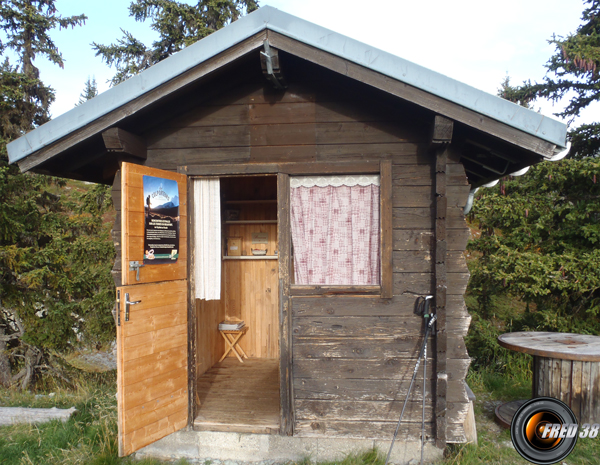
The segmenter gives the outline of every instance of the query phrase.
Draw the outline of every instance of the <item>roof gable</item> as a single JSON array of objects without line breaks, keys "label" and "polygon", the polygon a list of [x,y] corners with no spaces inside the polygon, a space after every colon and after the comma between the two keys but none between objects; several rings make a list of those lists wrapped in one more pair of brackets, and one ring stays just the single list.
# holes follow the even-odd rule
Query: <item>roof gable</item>
[{"label": "roof gable", "polygon": [[[261,46],[267,36],[273,46],[372,85],[390,93],[418,104],[470,126],[477,128],[548,158],[552,155],[555,146],[561,148],[566,146],[566,126],[559,122],[410,62],[347,37],[267,6],[261,8],[106,92],[8,144],[10,162],[18,162],[23,170],[31,169],[85,138],[111,126],[147,105],[201,76]],[[365,77],[365,69],[370,76]]]}]

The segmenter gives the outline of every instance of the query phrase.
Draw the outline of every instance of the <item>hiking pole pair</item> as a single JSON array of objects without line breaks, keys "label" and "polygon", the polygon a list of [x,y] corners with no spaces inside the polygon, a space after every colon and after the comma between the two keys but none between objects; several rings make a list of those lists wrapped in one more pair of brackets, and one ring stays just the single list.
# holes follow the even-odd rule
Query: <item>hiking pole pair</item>
[{"label": "hiking pole pair", "polygon": [[385,465],[388,465],[389,460],[400,426],[412,389],[417,374],[421,359],[424,357],[423,393],[422,406],[422,421],[421,444],[421,464],[423,464],[425,433],[425,407],[426,385],[427,348],[428,338],[435,322],[437,318],[436,315],[429,313],[430,301],[434,296],[418,297],[415,313],[423,316],[427,321],[425,329],[424,339],[414,370],[413,374],[397,426],[386,458]]}]

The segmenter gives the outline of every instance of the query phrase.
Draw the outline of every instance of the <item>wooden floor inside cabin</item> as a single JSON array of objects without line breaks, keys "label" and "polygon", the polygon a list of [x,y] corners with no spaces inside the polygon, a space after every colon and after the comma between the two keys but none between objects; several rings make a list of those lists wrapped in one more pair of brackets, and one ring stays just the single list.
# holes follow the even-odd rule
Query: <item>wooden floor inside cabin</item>
[{"label": "wooden floor inside cabin", "polygon": [[278,434],[280,420],[279,359],[245,359],[243,365],[234,357],[228,357],[222,362],[217,363],[198,379],[197,392],[198,414],[194,422],[194,431],[223,431],[268,434]]}]

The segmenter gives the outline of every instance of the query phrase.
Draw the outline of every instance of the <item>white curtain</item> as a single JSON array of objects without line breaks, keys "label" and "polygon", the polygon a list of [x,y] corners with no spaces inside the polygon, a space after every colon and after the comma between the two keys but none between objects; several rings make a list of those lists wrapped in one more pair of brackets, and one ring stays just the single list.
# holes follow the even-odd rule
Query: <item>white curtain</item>
[{"label": "white curtain", "polygon": [[221,256],[220,179],[199,179],[194,181],[194,214],[195,222],[194,226],[195,248],[195,295],[196,299],[213,300],[219,300],[221,296]]}]

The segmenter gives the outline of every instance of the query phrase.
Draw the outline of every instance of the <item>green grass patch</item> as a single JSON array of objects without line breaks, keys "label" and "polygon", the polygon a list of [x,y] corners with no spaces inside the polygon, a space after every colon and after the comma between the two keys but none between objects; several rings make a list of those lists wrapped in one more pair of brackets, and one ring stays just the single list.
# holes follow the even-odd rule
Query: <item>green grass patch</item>
[{"label": "green grass patch", "polygon": [[65,423],[57,420],[41,424],[19,424],[0,428],[0,465],[25,465],[30,464],[59,465],[122,465],[126,464],[157,465],[162,462],[155,460],[134,461],[130,458],[118,459],[117,432],[117,415],[115,391],[115,372],[99,375],[82,375],[76,384],[76,388],[69,390],[58,385],[46,384],[52,391],[38,389],[34,392],[22,392],[4,389],[0,389],[0,406],[22,406],[42,408],[56,407],[63,408],[75,406],[78,411]]},{"label": "green grass patch", "polygon": [[506,402],[519,399],[527,399],[531,397],[532,391],[532,381],[530,376],[517,376],[522,373],[517,371],[517,375],[510,375],[499,373],[492,368],[484,368],[477,370],[470,370],[467,376],[467,383],[477,397],[481,397],[487,400],[501,400]]},{"label": "green grass patch", "polygon": [[[507,428],[499,435],[482,432],[478,429],[478,445],[450,445],[448,455],[443,462],[446,465],[479,465],[483,463],[490,465],[530,465],[531,463],[520,456],[512,446],[510,432]],[[598,463],[600,455],[600,440],[596,439],[579,439],[573,451],[567,458],[560,462],[570,465],[587,465]],[[482,419],[479,415],[478,421]]]},{"label": "green grass patch", "polygon": [[480,465],[483,463],[490,465],[525,465],[530,463],[522,458],[511,446],[510,432],[506,429],[500,436],[487,433],[479,433],[478,441],[478,445],[453,445],[449,446],[449,452],[447,457],[443,462],[447,465]]},{"label": "green grass patch", "polygon": [[379,450],[374,448],[360,453],[349,455],[340,461],[312,462],[309,458],[294,463],[294,465],[385,465],[385,456]]},{"label": "green grass patch", "polygon": [[73,369],[73,384],[69,385],[62,381],[50,376],[46,376],[38,380],[34,387],[29,391],[21,391],[17,389],[7,389],[0,387],[0,406],[11,407],[50,408],[69,408],[86,401],[91,395],[90,391],[113,389],[116,384],[116,370],[102,373],[95,373],[77,372]]}]

